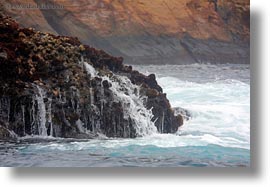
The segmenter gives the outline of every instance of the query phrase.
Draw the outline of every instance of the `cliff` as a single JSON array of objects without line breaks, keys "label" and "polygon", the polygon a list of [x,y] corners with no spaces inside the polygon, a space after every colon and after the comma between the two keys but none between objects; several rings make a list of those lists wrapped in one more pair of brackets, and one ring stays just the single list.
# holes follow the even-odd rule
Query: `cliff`
[{"label": "cliff", "polygon": [[69,1],[58,0],[54,1],[50,0],[46,1],[46,4],[58,6],[58,8],[52,9],[31,9],[14,7],[17,5],[31,5],[35,6],[44,4],[43,0],[28,0],[23,3],[17,0],[4,0],[3,5],[5,12],[13,17],[20,22],[23,26],[35,28],[39,30],[61,35],[78,36],[81,41],[86,44],[90,44],[95,47],[103,49],[116,56],[123,56],[127,63],[158,64],[162,63],[179,64],[199,62],[226,63],[249,63],[249,39],[250,35],[249,24],[249,1],[245,0],[157,0],[153,1],[147,0],[87,0]]},{"label": "cliff", "polygon": [[61,36],[45,33],[26,28],[20,28],[18,24],[10,18],[0,14],[0,139],[11,139],[17,136],[33,135],[72,138],[94,138],[102,134],[111,137],[119,137],[130,138],[157,133],[174,133],[183,123],[182,115],[175,115],[162,89],[157,83],[154,74],[147,76],[132,70],[132,67],[123,65],[123,58],[110,56],[103,51],[82,44],[77,38]]}]

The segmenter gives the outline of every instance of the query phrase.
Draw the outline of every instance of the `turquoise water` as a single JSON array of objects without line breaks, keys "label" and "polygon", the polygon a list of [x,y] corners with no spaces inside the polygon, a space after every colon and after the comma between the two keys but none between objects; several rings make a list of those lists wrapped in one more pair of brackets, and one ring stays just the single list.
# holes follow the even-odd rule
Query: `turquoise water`
[{"label": "turquoise water", "polygon": [[[78,167],[109,167],[113,166],[144,167],[166,167],[189,166],[203,167],[207,166],[224,167],[229,166],[238,167],[247,166],[249,163],[249,150],[238,148],[222,147],[214,144],[210,144],[203,146],[189,146],[167,147],[159,147],[155,145],[146,145],[139,145],[131,141],[125,145],[118,145],[113,147],[101,146],[100,144],[104,143],[104,140],[97,142],[77,142],[65,143],[61,142],[57,143],[41,143],[29,145],[21,145],[18,147],[9,148],[9,150],[0,156],[2,161],[3,157],[5,160],[4,166],[31,167],[41,166],[52,167],[63,167],[67,166]],[[121,141],[119,140],[106,140],[110,145],[114,141]]]},{"label": "turquoise water", "polygon": [[135,66],[135,68],[147,74],[152,73],[156,73],[158,82],[162,87],[173,107],[181,107],[190,111],[193,117],[181,127],[176,134],[156,134],[134,139],[105,139],[81,141],[51,138],[45,138],[44,140],[31,143],[25,139],[24,143],[12,144],[0,144],[0,166],[47,166],[55,167],[59,166],[86,167],[128,166],[133,167],[175,167],[179,166],[192,167],[203,167],[207,166],[224,167],[242,167],[250,165],[250,86],[249,65],[175,65],[153,66]]}]

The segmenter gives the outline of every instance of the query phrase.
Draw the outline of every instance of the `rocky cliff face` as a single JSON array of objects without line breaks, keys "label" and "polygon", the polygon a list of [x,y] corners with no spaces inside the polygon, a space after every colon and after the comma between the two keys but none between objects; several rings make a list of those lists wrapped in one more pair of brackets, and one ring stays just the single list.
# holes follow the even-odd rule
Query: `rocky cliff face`
[{"label": "rocky cliff face", "polygon": [[[249,1],[243,0],[157,0],[153,1],[143,0],[84,0],[72,1],[52,0],[46,1],[46,4],[51,4],[61,6],[59,9],[26,9],[13,7],[16,5],[27,4],[35,6],[44,4],[43,0],[28,0],[23,3],[17,0],[4,0],[3,5],[5,7],[5,12],[17,19],[23,26],[32,27],[44,31],[62,35],[77,36],[83,42],[105,50],[116,56],[123,56],[128,63],[150,63],[155,64],[166,63],[175,64],[201,62],[213,62],[217,55],[223,56],[216,63],[249,63]],[[197,46],[206,47],[198,52]],[[213,48],[219,47],[226,50],[213,50]],[[245,52],[236,53],[235,50]]]},{"label": "rocky cliff face", "polygon": [[112,57],[103,51],[81,44],[77,38],[58,36],[20,27],[11,18],[0,15],[0,138],[7,139],[18,136],[34,135],[73,138],[93,138],[101,134],[111,137],[119,137],[130,138],[147,135],[158,132],[163,133],[173,133],[184,123],[181,115],[175,115],[162,89],[157,83],[154,75],[145,76],[137,71],[133,71],[131,66],[123,66],[123,58]]}]

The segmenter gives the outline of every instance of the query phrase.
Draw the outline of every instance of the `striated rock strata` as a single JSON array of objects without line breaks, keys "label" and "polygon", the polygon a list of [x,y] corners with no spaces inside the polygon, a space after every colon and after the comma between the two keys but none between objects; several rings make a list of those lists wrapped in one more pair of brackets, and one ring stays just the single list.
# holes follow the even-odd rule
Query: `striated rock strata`
[{"label": "striated rock strata", "polygon": [[163,133],[174,133],[184,123],[181,115],[175,115],[162,89],[157,83],[154,75],[145,76],[137,71],[133,71],[131,66],[124,66],[122,57],[112,57],[103,51],[81,44],[77,38],[53,35],[25,28],[20,28],[17,23],[10,18],[0,15],[0,139],[12,139],[14,135],[21,136],[34,135],[73,138],[93,138],[101,134],[111,137],[119,137],[130,138],[147,135],[158,132]]},{"label": "striated rock strata", "polygon": [[[61,35],[78,36],[83,43],[92,45],[105,50],[111,54],[124,57],[126,63],[137,64],[180,64],[212,62],[217,63],[249,63],[249,39],[250,35],[249,0],[79,0],[75,1],[69,0],[46,0],[46,4],[43,0],[3,0],[2,3],[6,13],[18,20],[23,26],[35,28],[39,30]],[[23,8],[15,7],[19,5],[27,5],[36,6],[45,4],[59,6],[62,8],[51,9]]]}]

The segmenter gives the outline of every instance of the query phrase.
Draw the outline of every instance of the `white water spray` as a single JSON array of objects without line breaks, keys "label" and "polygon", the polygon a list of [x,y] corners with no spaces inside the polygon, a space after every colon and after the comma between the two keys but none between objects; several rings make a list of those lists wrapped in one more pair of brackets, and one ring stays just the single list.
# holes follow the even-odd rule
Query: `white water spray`
[{"label": "white water spray", "polygon": [[44,101],[44,99],[46,95],[45,91],[37,85],[36,86],[38,90],[38,95],[37,93],[36,98],[38,106],[38,132],[40,136],[47,136],[46,119],[46,109]]},{"label": "white water spray", "polygon": [[134,127],[138,136],[144,136],[153,134],[158,132],[152,120],[153,116],[152,111],[147,109],[144,105],[144,101],[148,98],[145,96],[141,97],[139,93],[140,87],[132,83],[127,77],[118,75],[113,75],[112,77],[104,76],[99,76],[95,70],[91,65],[84,61],[84,66],[87,72],[91,77],[98,76],[104,81],[108,81],[112,85],[109,89],[113,92],[115,101],[120,102],[124,111],[124,119],[128,120],[130,119],[134,122],[135,126]]}]

